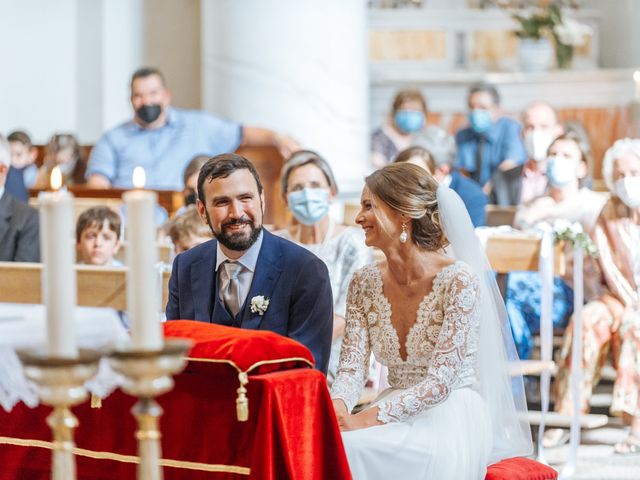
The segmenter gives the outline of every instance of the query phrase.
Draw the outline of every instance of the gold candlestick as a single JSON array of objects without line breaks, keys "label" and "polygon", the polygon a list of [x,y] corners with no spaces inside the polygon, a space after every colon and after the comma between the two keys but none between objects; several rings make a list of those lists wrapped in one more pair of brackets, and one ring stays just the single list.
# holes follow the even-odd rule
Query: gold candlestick
[{"label": "gold candlestick", "polygon": [[75,480],[76,476],[75,461],[73,453],[75,446],[73,436],[74,430],[78,425],[78,421],[69,408],[86,400],[88,394],[84,384],[97,373],[99,360],[102,355],[100,352],[91,350],[80,350],[78,357],[74,358],[52,357],[34,350],[24,350],[17,353],[23,365],[25,375],[37,385],[39,397],[42,403],[53,407],[53,411],[47,418],[47,423],[52,430],[53,444],[51,475],[52,480]]},{"label": "gold candlestick", "polygon": [[163,412],[159,405],[154,398],[172,389],[174,384],[172,376],[183,369],[187,361],[185,357],[191,346],[191,342],[184,340],[167,340],[161,350],[152,351],[142,350],[133,350],[129,348],[117,349],[111,353],[109,360],[113,369],[124,376],[123,391],[139,399],[132,410],[138,425],[136,436],[140,461],[138,465],[137,478],[141,480],[162,480],[163,476],[160,464],[161,455],[159,419]]}]

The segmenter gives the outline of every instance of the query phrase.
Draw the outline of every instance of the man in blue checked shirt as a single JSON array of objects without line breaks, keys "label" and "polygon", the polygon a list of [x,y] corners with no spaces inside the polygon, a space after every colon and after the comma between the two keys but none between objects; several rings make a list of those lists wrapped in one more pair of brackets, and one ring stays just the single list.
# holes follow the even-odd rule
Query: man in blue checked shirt
[{"label": "man in blue checked shirt", "polygon": [[132,175],[135,167],[142,166],[145,170],[147,181],[145,187],[155,189],[183,190],[183,171],[187,163],[197,154],[214,155],[233,151],[242,146],[276,146],[285,158],[299,148],[294,140],[268,129],[246,126],[217,117],[203,111],[179,109],[170,106],[171,96],[161,72],[154,68],[141,68],[134,73],[131,80],[131,103],[135,114],[133,119],[105,133],[92,150],[87,170],[88,186],[94,188],[107,188],[112,187],[127,188],[132,187]]}]

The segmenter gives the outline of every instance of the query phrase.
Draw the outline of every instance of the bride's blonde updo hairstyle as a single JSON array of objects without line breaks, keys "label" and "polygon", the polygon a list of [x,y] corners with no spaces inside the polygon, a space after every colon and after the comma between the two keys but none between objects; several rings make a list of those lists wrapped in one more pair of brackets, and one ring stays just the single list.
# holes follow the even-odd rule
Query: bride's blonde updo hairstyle
[{"label": "bride's blonde updo hairstyle", "polygon": [[417,245],[430,251],[440,250],[448,245],[440,220],[436,193],[438,186],[437,181],[421,167],[407,163],[390,164],[366,177],[365,182],[371,193],[394,210],[411,218],[411,239]]}]

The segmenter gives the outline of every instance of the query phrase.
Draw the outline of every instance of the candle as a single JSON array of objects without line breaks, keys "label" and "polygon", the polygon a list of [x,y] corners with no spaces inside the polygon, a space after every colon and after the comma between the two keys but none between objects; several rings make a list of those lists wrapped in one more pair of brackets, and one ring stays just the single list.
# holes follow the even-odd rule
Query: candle
[{"label": "candle", "polygon": [[42,295],[46,310],[47,346],[49,355],[53,357],[77,357],[75,331],[76,279],[74,267],[75,260],[74,243],[74,226],[73,222],[74,202],[73,197],[70,193],[58,190],[62,184],[62,177],[59,167],[55,166],[51,175],[51,186],[54,192],[42,192],[39,197],[40,245],[43,264],[42,283]]},{"label": "candle", "polygon": [[136,167],[133,176],[133,183],[137,189],[124,193],[123,198],[126,204],[127,218],[127,238],[128,242],[126,258],[128,268],[127,287],[127,299],[131,321],[131,334],[133,348],[137,350],[158,350],[162,348],[163,342],[160,321],[157,309],[159,302],[159,294],[156,267],[157,257],[155,233],[154,214],[157,198],[156,193],[142,190],[145,182],[144,170],[140,167]]},{"label": "candle", "polygon": [[640,102],[640,71],[635,71],[633,75],[633,79],[635,84],[635,100],[636,102]]}]

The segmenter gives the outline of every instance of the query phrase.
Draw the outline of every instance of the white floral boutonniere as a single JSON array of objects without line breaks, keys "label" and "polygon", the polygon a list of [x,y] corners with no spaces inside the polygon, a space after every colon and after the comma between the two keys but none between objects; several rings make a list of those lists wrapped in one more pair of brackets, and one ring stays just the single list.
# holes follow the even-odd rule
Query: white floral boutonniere
[{"label": "white floral boutonniere", "polygon": [[252,298],[250,303],[251,307],[250,308],[252,313],[257,313],[262,316],[266,311],[269,305],[269,299],[268,299],[261,295],[259,295]]}]

